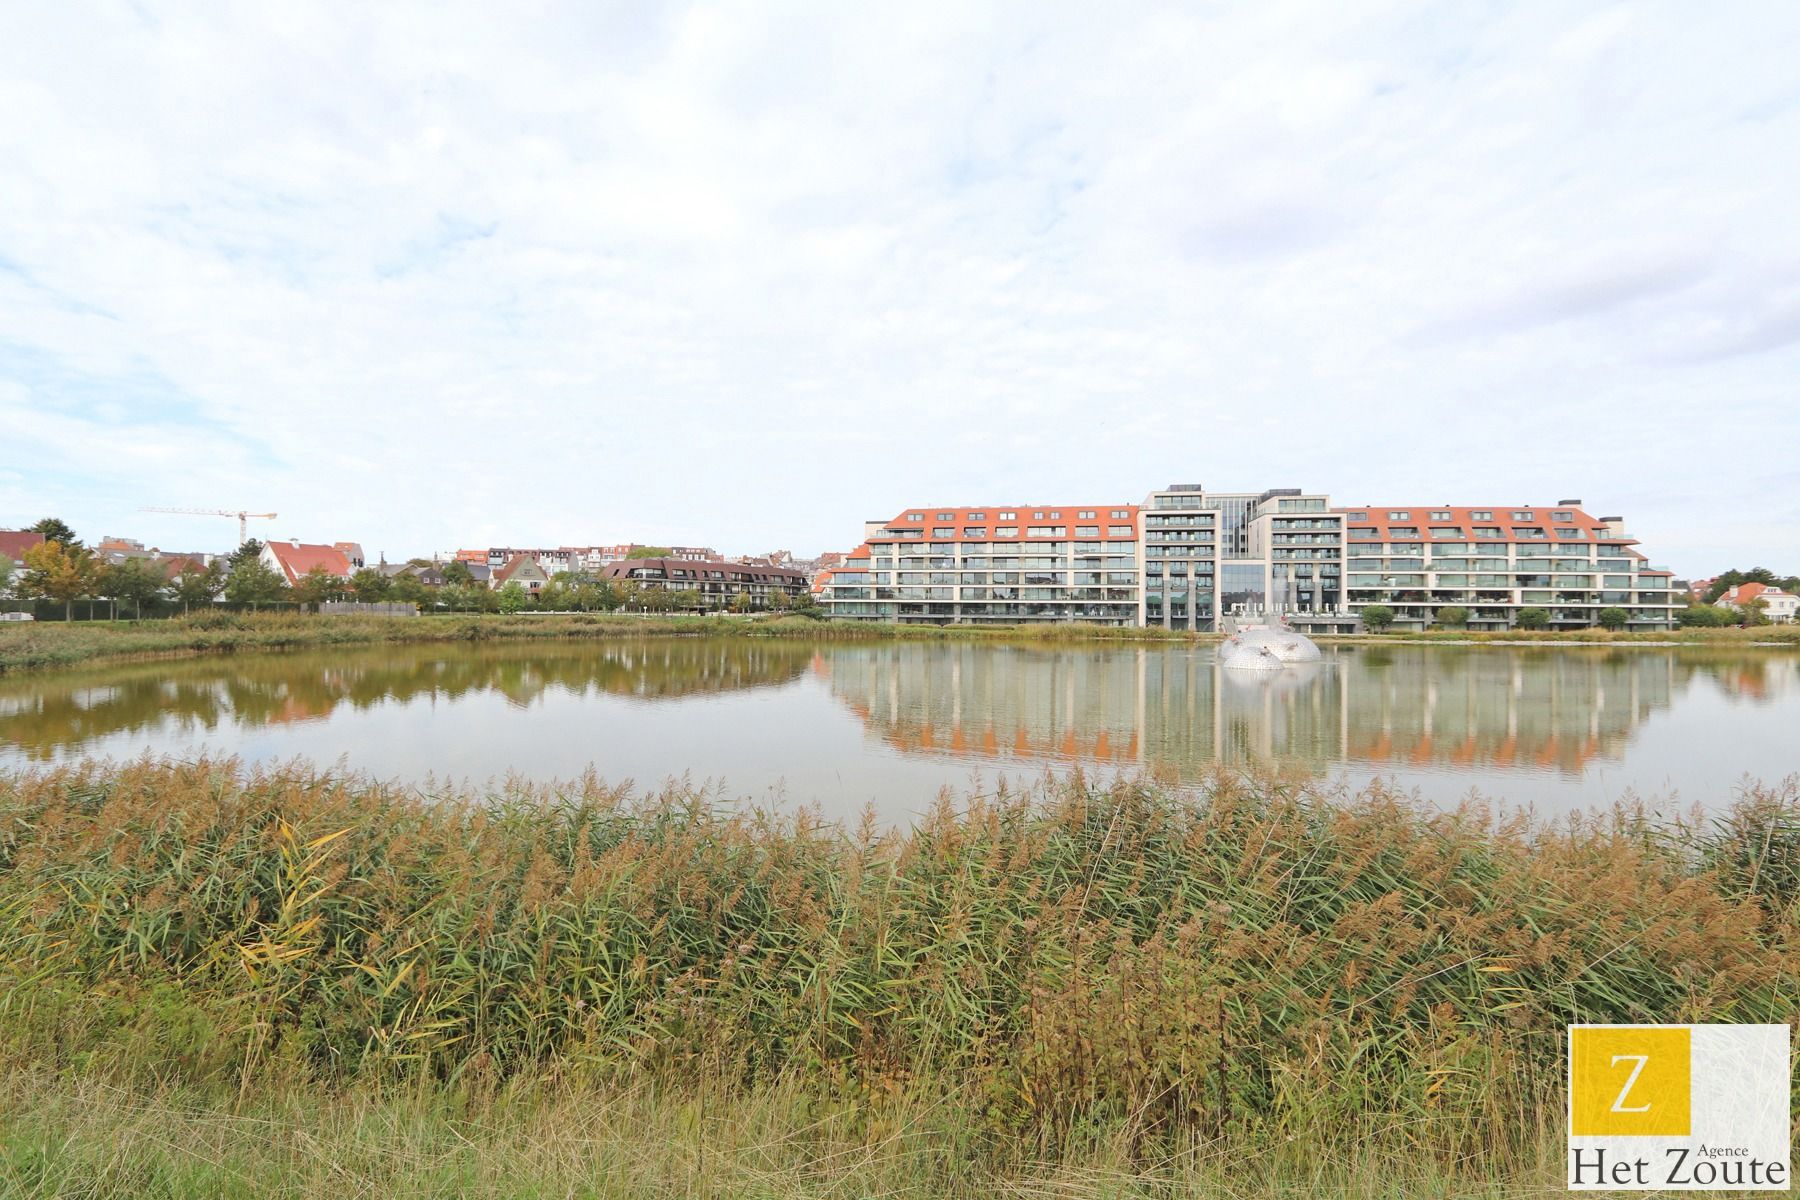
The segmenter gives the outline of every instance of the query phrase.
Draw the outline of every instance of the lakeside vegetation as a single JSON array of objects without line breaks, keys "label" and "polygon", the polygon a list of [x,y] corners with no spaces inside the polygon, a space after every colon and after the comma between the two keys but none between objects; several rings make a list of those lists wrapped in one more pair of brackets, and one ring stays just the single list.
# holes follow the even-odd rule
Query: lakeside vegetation
[{"label": "lakeside vegetation", "polygon": [[616,1192],[992,1194],[1006,1181],[1055,1180],[1066,1194],[1122,1195],[1203,1180],[1240,1194],[1313,1187],[1379,1194],[1551,1181],[1560,1133],[1561,1031],[1569,1021],[1789,1021],[1800,978],[1800,797],[1793,788],[1749,792],[1712,820],[1663,825],[1627,808],[1549,827],[1473,809],[1444,814],[1379,790],[1351,798],[1223,774],[1191,792],[1140,779],[1097,788],[1075,775],[1022,791],[948,799],[910,830],[840,829],[809,816],[756,814],[680,788],[638,797],[588,778],[557,785],[423,791],[298,764],[263,771],[207,761],[76,765],[0,774],[0,1056],[6,1064],[0,1182],[41,1192],[97,1173],[123,1191],[186,1195],[457,1190],[562,1194],[583,1170],[610,1174]]},{"label": "lakeside vegetation", "polygon": [[[135,658],[371,644],[603,638],[646,636],[737,636],[848,640],[909,639],[1027,641],[1040,643],[1123,642],[1211,642],[1221,636],[1160,629],[1063,623],[1025,626],[920,625],[830,620],[788,615],[468,614],[405,618],[399,617],[219,611],[148,621],[0,624],[0,673]],[[1456,630],[1316,637],[1325,644],[1463,643],[1594,644],[1721,644],[1745,648],[1765,644],[1800,647],[1800,626],[1767,626],[1747,629],[1688,628],[1657,633],[1582,631],[1480,633]]]}]

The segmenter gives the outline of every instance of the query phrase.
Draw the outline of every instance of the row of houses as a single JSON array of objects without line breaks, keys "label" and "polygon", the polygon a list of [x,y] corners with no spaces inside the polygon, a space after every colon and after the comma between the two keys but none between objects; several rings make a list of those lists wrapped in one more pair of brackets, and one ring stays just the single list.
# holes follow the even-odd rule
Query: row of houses
[{"label": "row of houses", "polygon": [[[474,584],[499,591],[514,583],[530,596],[540,595],[560,572],[582,572],[602,582],[698,593],[708,607],[726,607],[744,596],[757,605],[771,604],[778,593],[794,598],[807,592],[808,576],[804,569],[763,560],[726,561],[708,548],[678,548],[686,553],[649,558],[633,557],[634,545],[611,547],[565,548],[555,551],[510,549],[502,551],[460,551],[454,559],[466,568]],[[269,541],[264,545],[264,561],[292,586],[315,569],[346,580],[364,564],[361,549],[353,543],[310,544],[293,541]],[[428,586],[444,584],[443,564],[434,561],[428,565],[376,563],[374,568],[390,579],[409,574]],[[608,559],[590,567],[591,555],[604,551]]]}]

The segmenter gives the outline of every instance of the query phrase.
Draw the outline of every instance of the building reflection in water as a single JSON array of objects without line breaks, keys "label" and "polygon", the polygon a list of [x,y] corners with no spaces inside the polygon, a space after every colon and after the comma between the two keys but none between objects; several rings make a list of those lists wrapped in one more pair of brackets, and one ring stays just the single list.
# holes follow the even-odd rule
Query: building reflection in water
[{"label": "building reflection in water", "polygon": [[[1074,650],[915,643],[824,649],[814,667],[874,734],[898,751],[970,756],[993,763],[1088,762],[1153,767],[1189,777],[1215,764],[1274,763],[1321,771],[1337,765],[1515,768],[1578,774],[1593,760],[1617,757],[1651,714],[1670,707],[1678,691],[1698,675],[1738,692],[1740,661],[1722,664],[1672,650],[1458,648],[1413,646],[1332,648],[1323,663],[1263,678],[1224,672],[1208,647]],[[1776,675],[1793,679],[1792,660],[1768,664]],[[1772,683],[1766,670],[1756,682],[1766,692]]]}]

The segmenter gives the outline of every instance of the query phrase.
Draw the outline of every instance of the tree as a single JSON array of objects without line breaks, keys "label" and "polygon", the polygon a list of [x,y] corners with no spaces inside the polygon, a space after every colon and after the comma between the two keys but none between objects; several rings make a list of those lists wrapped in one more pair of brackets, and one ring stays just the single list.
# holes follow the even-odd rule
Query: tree
[{"label": "tree", "polygon": [[1683,627],[1706,628],[1722,628],[1735,623],[1735,615],[1729,610],[1719,606],[1703,604],[1689,606],[1676,610],[1677,622]]},{"label": "tree", "polygon": [[1361,610],[1361,617],[1365,628],[1374,633],[1382,633],[1391,626],[1395,618],[1394,610],[1384,605],[1366,605]]},{"label": "tree", "polygon": [[1543,630],[1549,626],[1549,614],[1545,609],[1534,607],[1528,607],[1520,609],[1515,620],[1518,628],[1526,630]]},{"label": "tree", "polygon": [[186,612],[195,604],[209,606],[214,603],[226,586],[227,573],[224,560],[216,558],[202,569],[193,561],[183,570],[176,582],[176,595]]},{"label": "tree", "polygon": [[421,580],[411,573],[404,573],[391,581],[390,597],[397,602],[425,605],[430,599],[429,590]]},{"label": "tree", "polygon": [[364,567],[354,572],[349,581],[350,590],[358,601],[368,603],[378,602],[386,598],[392,589],[392,581],[375,568]]},{"label": "tree", "polygon": [[1767,604],[1760,596],[1749,600],[1740,602],[1736,607],[1740,616],[1741,623],[1746,626],[1755,626],[1766,625],[1770,623],[1766,614]]},{"label": "tree", "polygon": [[294,597],[302,603],[317,606],[324,602],[344,598],[347,583],[322,565],[314,565],[294,586]]},{"label": "tree", "polygon": [[673,556],[672,548],[661,546],[638,546],[631,549],[627,554],[627,559],[639,559],[668,558]]},{"label": "tree", "polygon": [[473,574],[468,564],[460,560],[454,560],[444,565],[442,569],[442,574],[445,586],[450,587],[467,587],[473,584]]},{"label": "tree", "polygon": [[56,517],[45,517],[29,527],[28,531],[41,534],[46,542],[55,541],[66,547],[73,549],[83,549],[83,544],[71,527]]},{"label": "tree", "polygon": [[1627,626],[1629,619],[1629,613],[1625,609],[1618,607],[1608,607],[1601,610],[1597,617],[1598,624],[1607,630],[1616,631],[1622,630]]},{"label": "tree", "polygon": [[142,558],[126,558],[118,562],[106,566],[100,571],[97,586],[98,594],[108,597],[116,602],[130,602],[134,619],[141,617],[143,604],[147,601],[153,602],[163,594],[169,585],[162,568]]},{"label": "tree", "polygon": [[681,589],[670,594],[670,601],[674,608],[685,610],[696,610],[704,607],[704,599],[699,591],[695,589]]},{"label": "tree", "polygon": [[285,582],[280,574],[262,562],[259,553],[247,556],[233,555],[234,564],[230,567],[224,589],[227,599],[236,604],[249,604],[253,608],[277,598],[285,587]]},{"label": "tree", "polygon": [[65,620],[72,620],[73,600],[93,595],[99,568],[90,552],[78,544],[70,545],[54,540],[47,540],[26,550],[24,556],[25,569],[18,586],[22,595],[63,602],[65,609]]},{"label": "tree", "polygon": [[730,607],[732,612],[740,614],[750,614],[754,609],[754,603],[748,591],[741,591],[733,600]]},{"label": "tree", "polygon": [[9,556],[0,555],[0,595],[6,594],[15,570],[13,562]]},{"label": "tree", "polygon": [[825,614],[817,599],[809,589],[800,593],[792,599],[791,609],[797,615],[817,619],[822,618]]},{"label": "tree", "polygon": [[260,560],[265,547],[264,543],[253,538],[247,540],[228,556],[228,570],[233,570],[243,562],[254,560]]},{"label": "tree", "polygon": [[1453,605],[1436,609],[1435,620],[1440,627],[1451,629],[1459,629],[1466,626],[1470,616],[1469,611],[1466,607]]},{"label": "tree", "polygon": [[524,588],[516,579],[504,585],[498,592],[499,607],[501,612],[508,614],[515,614],[525,609],[528,602],[528,596]]}]

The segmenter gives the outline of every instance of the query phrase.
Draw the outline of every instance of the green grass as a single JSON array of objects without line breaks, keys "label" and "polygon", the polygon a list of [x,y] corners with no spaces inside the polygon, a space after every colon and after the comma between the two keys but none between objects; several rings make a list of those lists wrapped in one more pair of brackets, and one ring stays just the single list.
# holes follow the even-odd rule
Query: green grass
[{"label": "green grass", "polygon": [[87,662],[298,648],[404,643],[510,640],[517,641],[665,636],[736,636],[802,638],[812,640],[983,639],[1050,641],[1122,640],[1143,641],[1183,640],[1188,636],[1156,629],[1131,629],[1073,624],[996,628],[913,626],[772,616],[647,616],[616,614],[550,615],[466,615],[417,618],[216,612],[162,620],[106,622],[37,622],[0,625],[0,672],[72,666]]},{"label": "green grass", "polygon": [[[411,618],[215,612],[171,619],[136,622],[49,622],[0,625],[0,672],[62,667],[90,662],[267,650],[391,643],[610,638],[650,636],[750,636],[840,641],[933,640],[1055,643],[1216,641],[1219,635],[1070,623],[1015,626],[919,625],[780,617],[586,615],[466,615]],[[1454,631],[1318,637],[1321,642],[1370,643],[1384,642],[1621,644],[1674,642],[1749,647],[1763,642],[1800,647],[1800,626],[1770,626],[1752,629],[1688,629],[1659,633],[1613,633],[1602,630],[1489,633]]]},{"label": "green grass", "polygon": [[1448,1194],[1552,1191],[1560,1136],[1562,1027],[1572,1021],[1789,1021],[1800,984],[1800,798],[1794,789],[1748,792],[1710,819],[1661,824],[1627,808],[1551,826],[1471,808],[1442,813],[1391,794],[1321,795],[1293,782],[1222,775],[1193,792],[1132,780],[1098,788],[1073,775],[1019,793],[949,798],[911,830],[842,829],[807,814],[766,815],[679,790],[638,797],[593,780],[428,793],[299,764],[253,772],[230,762],[143,762],[0,773],[0,1184],[25,1194],[868,1195]]},{"label": "green grass", "polygon": [[1503,1175],[1419,1153],[1402,1129],[1355,1147],[1197,1138],[1167,1153],[1147,1154],[1124,1139],[1097,1137],[1051,1154],[998,1165],[969,1137],[961,1112],[920,1099],[852,1106],[786,1086],[727,1096],[660,1092],[647,1084],[596,1090],[551,1080],[480,1095],[454,1089],[388,1092],[281,1089],[248,1097],[176,1087],[120,1087],[96,1081],[23,1071],[0,1080],[0,1194],[9,1196],[161,1198],[165,1200],[349,1200],[423,1197],[632,1198],[663,1196],[738,1198],[915,1197],[921,1200],[985,1200],[997,1196],[1114,1200],[1183,1196],[1412,1198],[1412,1196],[1563,1197],[1559,1143],[1549,1138]]}]

